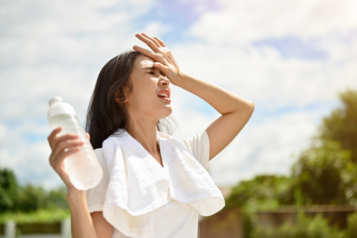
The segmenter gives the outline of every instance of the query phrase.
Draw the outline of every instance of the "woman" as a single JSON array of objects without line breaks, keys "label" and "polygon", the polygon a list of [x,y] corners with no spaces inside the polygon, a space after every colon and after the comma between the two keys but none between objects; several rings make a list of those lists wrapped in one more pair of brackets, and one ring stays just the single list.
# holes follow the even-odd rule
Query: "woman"
[{"label": "woman", "polygon": [[[100,72],[88,111],[87,122],[87,137],[91,142],[96,152],[101,151],[102,144],[106,139],[119,129],[123,129],[133,138],[157,161],[158,165],[165,167],[158,141],[159,120],[168,116],[172,113],[171,100],[171,84],[182,88],[202,98],[217,110],[222,115],[202,132],[188,139],[183,142],[201,164],[207,169],[209,160],[213,158],[229,144],[242,129],[250,118],[254,110],[254,104],[215,85],[194,78],[181,71],[172,54],[163,41],[156,37],[151,37],[143,33],[135,36],[148,45],[152,51],[136,46],[132,47],[135,51],[125,53],[114,58],[107,63]],[[49,160],[52,167],[57,172],[68,188],[67,198],[71,210],[72,232],[74,238],[100,238],[123,237],[103,215],[102,209],[87,209],[92,205],[87,203],[87,197],[86,191],[77,190],[71,183],[67,174],[64,169],[64,159],[70,155],[78,151],[83,144],[76,135],[71,134],[57,135],[61,130],[60,126],[49,135],[48,140],[52,150]],[[175,213],[167,213],[165,218],[158,218],[154,221],[156,225],[153,237],[165,237],[165,230],[175,233],[175,237],[197,237],[197,216],[190,222],[189,226],[180,228],[180,223],[174,224],[172,223],[186,219]],[[165,219],[172,219],[171,225],[165,225]],[[186,211],[192,214],[197,214],[193,209]],[[201,148],[201,152],[194,151],[194,147]],[[207,155],[199,158],[199,153]],[[178,206],[186,206],[176,201]],[[162,212],[161,207],[154,212]],[[176,231],[169,231],[175,226]]]}]

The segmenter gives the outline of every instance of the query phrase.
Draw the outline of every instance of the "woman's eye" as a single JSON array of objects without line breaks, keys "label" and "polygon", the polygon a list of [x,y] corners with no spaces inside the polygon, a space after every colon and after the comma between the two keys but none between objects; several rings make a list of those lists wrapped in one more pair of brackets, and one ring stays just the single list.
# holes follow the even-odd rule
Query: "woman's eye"
[{"label": "woman's eye", "polygon": [[153,71],[149,71],[149,73],[154,75],[156,73]]}]

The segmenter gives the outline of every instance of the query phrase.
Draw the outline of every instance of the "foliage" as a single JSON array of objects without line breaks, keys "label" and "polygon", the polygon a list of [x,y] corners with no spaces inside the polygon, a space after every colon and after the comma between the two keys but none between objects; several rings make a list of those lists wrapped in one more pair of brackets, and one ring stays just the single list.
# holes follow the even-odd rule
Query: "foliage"
[{"label": "foliage", "polygon": [[70,213],[68,203],[66,197],[67,189],[64,187],[47,191],[42,187],[29,184],[22,186],[18,184],[13,171],[6,169],[0,169],[0,225],[10,220],[12,220],[18,223],[48,223],[57,222],[70,217]]},{"label": "foliage", "polygon": [[[257,235],[254,225],[254,211],[262,209],[266,210],[278,208],[281,205],[288,205],[303,206],[315,204],[342,204],[357,205],[357,128],[357,91],[348,90],[340,94],[341,107],[333,110],[330,115],[326,116],[322,121],[318,133],[311,142],[310,147],[301,152],[298,159],[291,169],[291,176],[287,177],[270,175],[260,175],[248,181],[242,181],[232,189],[232,193],[226,200],[226,205],[224,209],[228,209],[237,207],[240,208],[243,216],[244,230],[244,237],[248,238]],[[307,218],[301,218],[298,226],[287,224],[276,232],[284,235],[278,236],[273,235],[270,237],[334,237],[335,232],[331,230],[321,218],[315,218],[309,222]],[[349,217],[349,224],[353,224],[346,231],[346,238],[357,237],[357,229],[352,227],[357,227],[357,215]],[[301,235],[300,230],[304,228],[304,224],[309,225],[311,232],[310,236]],[[329,235],[322,236],[327,229]],[[335,236],[339,237],[338,232]],[[290,231],[296,233],[287,233]]]},{"label": "foliage", "polygon": [[17,183],[14,173],[10,170],[5,168],[6,169],[0,169],[0,214],[6,212],[13,212],[17,211],[26,212],[30,212],[39,210],[44,209],[62,209],[69,210],[68,203],[66,197],[67,191],[65,187],[55,189],[48,191],[43,188],[39,186],[34,186],[29,184],[22,186]]},{"label": "foliage", "polygon": [[34,223],[38,222],[49,223],[60,221],[62,220],[70,217],[70,212],[69,210],[59,209],[48,209],[46,210],[39,210],[32,212],[10,212],[2,213],[0,216],[0,224],[2,224],[8,221],[12,220],[16,222],[17,223]]},{"label": "foliage", "polygon": [[38,187],[31,185],[27,185],[23,187],[20,187],[18,194],[19,195],[15,198],[13,210],[16,211],[20,211],[29,212],[38,210],[44,208],[46,201],[46,192],[42,187]]},{"label": "foliage", "polygon": [[354,198],[357,194],[356,188],[354,188],[357,181],[357,169],[350,157],[350,152],[347,150],[342,150],[338,142],[334,141],[323,141],[323,144],[319,146],[313,146],[302,152],[298,161],[292,166],[292,174],[294,181],[291,191],[295,193],[299,192],[302,199],[302,203],[306,205],[315,204],[354,204]]},{"label": "foliage", "polygon": [[69,210],[69,207],[68,202],[66,196],[67,192],[67,188],[65,187],[60,187],[60,188],[52,190],[48,193],[45,207],[48,209],[56,209],[56,208],[60,209]]},{"label": "foliage", "polygon": [[254,209],[248,206],[243,206],[245,207],[242,207],[240,212],[241,212],[242,221],[243,229],[243,237],[246,238],[252,238],[252,235],[255,229],[254,218]]},{"label": "foliage", "polygon": [[230,196],[226,200],[226,205],[224,208],[225,211],[231,208],[240,208],[244,230],[243,228],[244,238],[250,238],[255,228],[254,225],[254,212],[258,209],[272,210],[277,208],[279,205],[287,203],[289,201],[293,200],[293,194],[290,193],[291,183],[292,183],[292,179],[284,176],[268,175],[260,175],[251,180],[246,181],[242,181],[232,189]]},{"label": "foliage", "polygon": [[333,110],[330,115],[324,118],[322,124],[319,129],[319,137],[323,140],[334,140],[340,142],[342,149],[346,149],[351,151],[351,158],[356,164],[357,160],[357,97],[357,91],[347,90],[339,94],[340,99],[342,103],[342,107]]},{"label": "foliage", "polygon": [[27,212],[39,210],[44,209],[53,209],[58,208],[65,209],[69,210],[68,204],[66,198],[66,188],[61,188],[49,191],[44,190],[43,188],[38,186],[34,186],[30,184],[20,187],[18,194],[14,201],[14,206],[11,211],[22,211]]},{"label": "foliage", "polygon": [[354,213],[348,217],[348,226],[346,230],[346,237],[344,238],[356,238],[357,236],[357,213]]},{"label": "foliage", "polygon": [[306,216],[301,213],[298,216],[297,223],[295,224],[288,222],[277,228],[271,228],[269,229],[260,227],[255,230],[253,234],[252,238],[259,238],[263,237],[268,238],[302,238],[300,237],[309,238],[344,238],[344,232],[340,231],[336,228],[329,225],[327,221],[320,216],[322,215],[318,215],[312,218]]},{"label": "foliage", "polygon": [[357,145],[357,91],[348,90],[340,95],[342,107],[333,110],[331,114],[324,118],[322,123],[319,129],[319,133],[311,143],[310,147],[301,152],[297,161],[292,167],[292,176],[288,177],[269,175],[260,175],[249,181],[243,181],[233,188],[231,195],[226,201],[226,209],[234,207],[242,208],[245,206],[258,209],[273,209],[281,205],[294,205],[327,204],[342,204],[357,205]]},{"label": "foliage", "polygon": [[273,209],[277,208],[281,204],[285,204],[289,201],[293,199],[291,194],[289,190],[292,182],[291,178],[283,176],[269,175],[260,175],[251,180],[246,181],[242,181],[236,186],[232,190],[231,194],[226,200],[226,205],[224,209],[229,209],[235,207],[241,208],[246,205],[250,207],[250,209],[258,208],[269,209]]},{"label": "foliage", "polygon": [[14,174],[11,170],[4,168],[6,169],[0,169],[0,213],[3,212],[8,211],[13,205],[14,200],[17,195],[18,187],[18,185]]},{"label": "foliage", "polygon": [[262,237],[269,238],[302,238],[300,237],[309,238],[357,238],[357,213],[351,214],[348,218],[348,225],[345,230],[341,230],[328,224],[327,220],[320,215],[313,217],[309,217],[301,213],[298,216],[297,223],[293,224],[289,222],[284,223],[282,226],[274,228],[268,228],[259,227],[255,229],[252,233],[252,238],[258,238]]}]

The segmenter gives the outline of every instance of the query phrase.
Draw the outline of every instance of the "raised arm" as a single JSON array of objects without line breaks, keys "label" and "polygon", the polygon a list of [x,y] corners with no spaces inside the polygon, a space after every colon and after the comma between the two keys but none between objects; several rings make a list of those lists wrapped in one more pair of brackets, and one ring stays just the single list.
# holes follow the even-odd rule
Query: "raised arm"
[{"label": "raised arm", "polygon": [[210,142],[210,154],[209,158],[210,160],[223,150],[234,139],[247,123],[251,116],[254,110],[254,103],[248,100],[238,96],[222,88],[204,81],[188,76],[181,72],[180,76],[180,80],[178,80],[178,86],[198,96],[203,99],[218,111],[222,115],[206,128],[206,129]]},{"label": "raised arm", "polygon": [[254,103],[248,100],[238,96],[222,88],[210,83],[191,77],[180,71],[180,69],[172,54],[163,41],[156,37],[150,37],[143,33],[141,34],[136,34],[136,37],[146,43],[153,51],[148,50],[138,46],[133,46],[134,50],[138,51],[155,60],[154,66],[164,73],[167,76],[171,83],[184,89],[198,96],[207,102],[219,112],[222,115],[216,120],[206,129],[210,142],[210,160],[216,156],[220,152],[234,139],[246,124],[250,118],[254,110]]}]

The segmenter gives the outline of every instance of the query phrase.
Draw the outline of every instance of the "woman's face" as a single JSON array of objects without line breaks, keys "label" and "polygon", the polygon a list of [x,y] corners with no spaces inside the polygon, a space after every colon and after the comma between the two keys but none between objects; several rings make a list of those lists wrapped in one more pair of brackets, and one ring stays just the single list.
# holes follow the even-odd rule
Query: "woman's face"
[{"label": "woman's face", "polygon": [[[172,108],[170,104],[171,100],[171,95],[170,82],[168,78],[166,78],[164,74],[156,68],[153,67],[154,60],[148,57],[144,56],[138,56],[135,62],[130,75],[130,79],[132,82],[133,89],[127,103],[128,108],[131,114],[133,113],[137,116],[141,116],[148,119],[152,118],[156,120],[169,116],[172,112]],[[167,97],[161,97],[157,96],[161,93],[166,93]]]}]

